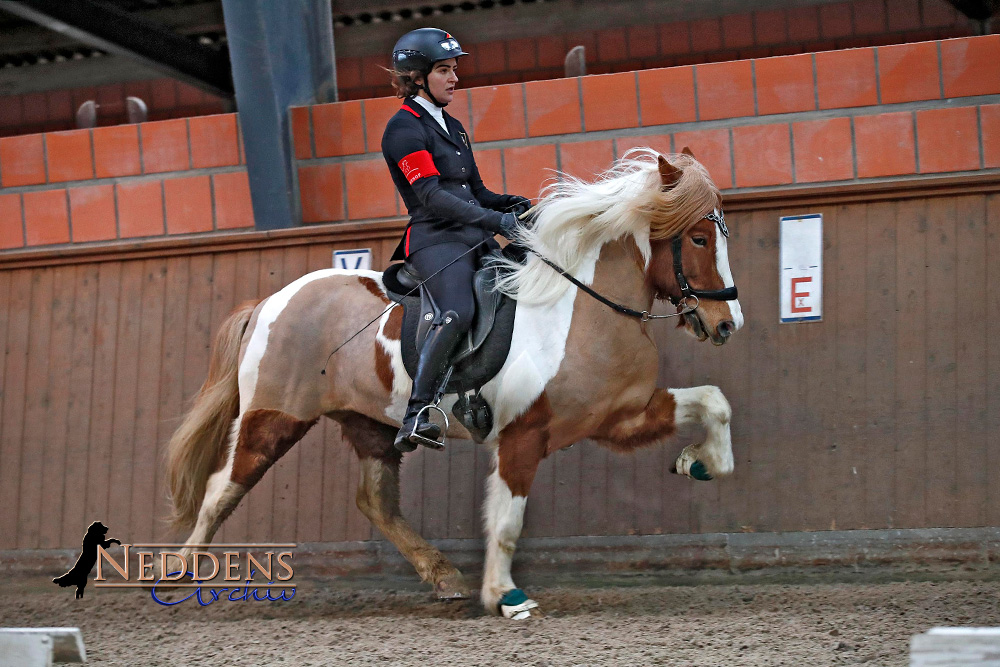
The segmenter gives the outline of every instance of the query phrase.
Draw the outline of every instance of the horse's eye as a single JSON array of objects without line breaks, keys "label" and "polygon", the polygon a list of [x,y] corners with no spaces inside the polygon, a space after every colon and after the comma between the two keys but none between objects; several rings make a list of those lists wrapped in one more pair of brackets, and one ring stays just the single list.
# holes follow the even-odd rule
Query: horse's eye
[{"label": "horse's eye", "polygon": [[707,246],[708,240],[704,237],[692,237],[692,241],[696,246],[703,247]]}]

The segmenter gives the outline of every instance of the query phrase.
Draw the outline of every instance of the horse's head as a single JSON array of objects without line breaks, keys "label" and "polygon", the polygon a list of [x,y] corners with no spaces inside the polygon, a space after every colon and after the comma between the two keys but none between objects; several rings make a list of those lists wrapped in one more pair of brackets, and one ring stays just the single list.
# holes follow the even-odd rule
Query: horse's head
[{"label": "horse's head", "polygon": [[646,281],[657,299],[668,299],[682,311],[697,306],[685,314],[680,324],[700,340],[710,339],[715,345],[721,345],[743,325],[743,317],[729,265],[727,244],[728,232],[722,213],[721,196],[703,166],[694,159],[686,147],[682,154],[673,157],[673,163],[659,155],[658,162],[661,195],[651,217],[650,241],[651,255],[646,274]]}]

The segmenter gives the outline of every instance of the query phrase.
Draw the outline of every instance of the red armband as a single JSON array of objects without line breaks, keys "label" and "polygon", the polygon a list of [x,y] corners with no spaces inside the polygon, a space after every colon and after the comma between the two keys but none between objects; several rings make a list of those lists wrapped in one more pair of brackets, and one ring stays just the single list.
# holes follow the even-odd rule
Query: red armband
[{"label": "red armband", "polygon": [[434,164],[430,153],[426,150],[422,150],[410,154],[401,159],[398,164],[399,167],[408,181],[411,185],[420,178],[441,175]]}]

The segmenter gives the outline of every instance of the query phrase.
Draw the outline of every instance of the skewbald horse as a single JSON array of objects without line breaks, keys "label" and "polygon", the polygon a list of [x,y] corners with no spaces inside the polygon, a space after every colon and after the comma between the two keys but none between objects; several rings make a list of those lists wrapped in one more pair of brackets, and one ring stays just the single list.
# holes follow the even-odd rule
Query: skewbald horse
[{"label": "skewbald horse", "polygon": [[[706,169],[687,152],[664,157],[646,148],[631,153],[592,184],[566,177],[547,188],[530,229],[524,229],[518,241],[532,250],[524,265],[513,265],[497,287],[518,299],[511,349],[501,372],[481,389],[494,411],[494,427],[484,443],[495,455],[483,510],[487,551],[480,599],[488,611],[515,618],[529,617],[537,605],[517,589],[509,573],[532,481],[541,459],[586,437],[622,453],[660,442],[682,424],[700,423],[707,433],[704,442],[685,447],[675,462],[675,472],[703,480],[726,475],[733,470],[729,404],[717,386],[657,389],[658,351],[648,323],[621,315],[577,288],[537,257],[544,256],[608,299],[647,312],[655,300],[682,296],[673,268],[672,240],[680,236],[685,277],[696,290],[720,290],[733,285],[722,226],[704,216],[721,211],[721,198]],[[391,308],[379,272],[327,269],[305,275],[263,301],[236,308],[217,333],[207,380],[168,446],[167,457],[175,527],[194,528],[186,544],[207,544],[244,495],[323,415],[336,420],[362,462],[357,506],[443,598],[468,597],[469,591],[460,571],[409,526],[399,508],[399,468],[403,456],[392,445],[412,385],[401,360],[401,307]],[[720,345],[744,323],[738,301],[704,300],[679,322],[698,338]],[[385,309],[379,322],[326,362],[330,351]],[[448,437],[471,438],[461,425],[452,420]],[[448,411],[456,397],[446,396],[441,407]]]}]

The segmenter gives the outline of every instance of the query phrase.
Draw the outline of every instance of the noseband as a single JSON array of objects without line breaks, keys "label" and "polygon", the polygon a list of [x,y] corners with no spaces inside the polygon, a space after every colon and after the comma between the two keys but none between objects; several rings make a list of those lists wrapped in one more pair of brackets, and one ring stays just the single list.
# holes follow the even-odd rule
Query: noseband
[{"label": "noseband", "polygon": [[[682,259],[682,235],[677,235],[672,241],[673,269],[680,292],[680,298],[670,297],[670,301],[676,306],[682,302],[686,303],[690,297],[721,301],[730,301],[738,299],[738,291],[736,285],[719,290],[701,290],[692,288],[684,274]],[[702,218],[715,222],[724,237],[729,238],[729,233],[722,211],[713,211]]]}]

